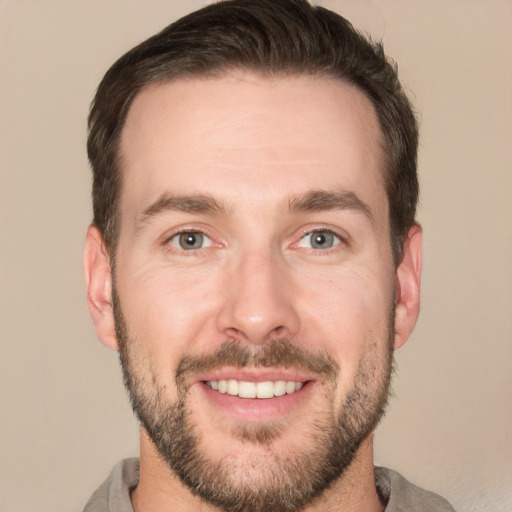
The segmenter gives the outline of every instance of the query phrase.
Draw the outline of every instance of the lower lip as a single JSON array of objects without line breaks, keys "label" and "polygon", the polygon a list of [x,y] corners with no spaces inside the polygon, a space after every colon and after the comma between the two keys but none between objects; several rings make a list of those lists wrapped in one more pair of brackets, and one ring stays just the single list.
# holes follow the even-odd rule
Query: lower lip
[{"label": "lower lip", "polygon": [[213,390],[202,381],[199,385],[204,396],[213,406],[231,416],[238,419],[251,420],[273,420],[281,418],[303,406],[308,399],[314,386],[314,382],[306,382],[301,389],[291,394],[266,399],[248,398],[242,398]]}]

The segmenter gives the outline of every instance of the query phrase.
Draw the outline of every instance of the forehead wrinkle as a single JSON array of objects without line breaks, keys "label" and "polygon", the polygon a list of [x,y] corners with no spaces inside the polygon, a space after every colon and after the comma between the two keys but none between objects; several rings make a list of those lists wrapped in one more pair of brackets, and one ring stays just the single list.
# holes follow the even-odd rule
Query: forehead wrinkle
[{"label": "forehead wrinkle", "polygon": [[374,224],[376,220],[375,216],[370,206],[356,195],[354,192],[344,191],[335,191],[313,190],[301,195],[291,197],[288,201],[288,209],[291,213],[314,212],[319,212],[329,210],[350,210],[362,213]]},{"label": "forehead wrinkle", "polygon": [[180,195],[166,192],[164,193],[146,209],[138,218],[136,224],[137,230],[154,218],[165,213],[174,211],[179,212],[218,215],[222,215],[227,216],[231,210],[225,203],[219,201],[212,196],[205,194]]}]

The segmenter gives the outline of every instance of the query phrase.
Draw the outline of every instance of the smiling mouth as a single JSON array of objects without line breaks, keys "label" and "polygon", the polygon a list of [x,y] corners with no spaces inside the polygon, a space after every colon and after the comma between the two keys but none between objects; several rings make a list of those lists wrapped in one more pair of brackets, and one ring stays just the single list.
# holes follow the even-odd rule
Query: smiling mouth
[{"label": "smiling mouth", "polygon": [[305,383],[300,381],[287,381],[281,380],[275,381],[255,382],[241,381],[233,379],[227,380],[215,380],[205,381],[205,385],[218,392],[240,397],[241,398],[250,398],[267,399],[292,394],[302,389]]}]

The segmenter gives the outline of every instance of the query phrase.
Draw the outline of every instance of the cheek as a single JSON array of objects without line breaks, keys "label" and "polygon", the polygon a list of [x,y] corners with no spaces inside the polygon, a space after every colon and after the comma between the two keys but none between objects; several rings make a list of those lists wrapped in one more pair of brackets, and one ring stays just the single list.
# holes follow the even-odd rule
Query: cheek
[{"label": "cheek", "polygon": [[352,269],[351,272],[341,272],[323,281],[316,281],[315,287],[302,292],[301,308],[303,312],[302,319],[304,340],[311,339],[324,346],[329,353],[335,358],[340,366],[340,379],[349,382],[355,377],[359,363],[367,352],[372,351],[385,355],[387,351],[390,309],[392,305],[392,294],[391,279],[377,272],[370,272],[366,269],[358,271]]},{"label": "cheek", "polygon": [[140,356],[150,360],[153,368],[159,374],[173,375],[181,357],[188,351],[193,349],[205,337],[204,332],[211,328],[214,287],[212,281],[203,279],[199,272],[195,275],[170,272],[166,269],[132,273],[130,279],[119,279],[118,292],[130,336],[138,341]]}]

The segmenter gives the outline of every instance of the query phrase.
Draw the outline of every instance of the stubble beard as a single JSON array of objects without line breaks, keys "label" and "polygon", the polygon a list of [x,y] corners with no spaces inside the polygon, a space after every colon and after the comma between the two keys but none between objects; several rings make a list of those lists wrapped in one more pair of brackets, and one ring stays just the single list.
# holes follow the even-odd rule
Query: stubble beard
[{"label": "stubble beard", "polygon": [[[226,342],[214,353],[204,357],[183,357],[176,373],[178,399],[174,402],[167,401],[168,391],[158,380],[150,365],[142,371],[137,354],[138,341],[129,336],[126,323],[120,308],[118,297],[114,293],[114,309],[121,364],[125,383],[134,412],[167,465],[195,495],[226,512],[299,512],[310,504],[344,474],[353,461],[362,443],[374,430],[384,413],[388,398],[393,365],[394,308],[389,317],[386,361],[376,356],[381,343],[376,341],[374,349],[365,355],[359,365],[353,387],[346,395],[341,406],[336,406],[333,397],[339,369],[334,360],[324,353],[312,353],[299,348],[288,340],[273,340],[260,347],[258,351],[234,342]],[[254,425],[236,425],[231,427],[230,434],[240,442],[260,447],[261,453],[243,460],[227,455],[216,460],[209,456],[207,447],[210,440],[204,440],[188,406],[188,395],[183,382],[191,372],[225,366],[237,366],[276,367],[278,362],[281,367],[301,368],[316,372],[331,392],[329,399],[331,406],[311,424],[307,446],[302,444],[295,454],[284,458],[272,450],[272,443],[278,440],[283,432],[283,426],[278,421]]]}]

